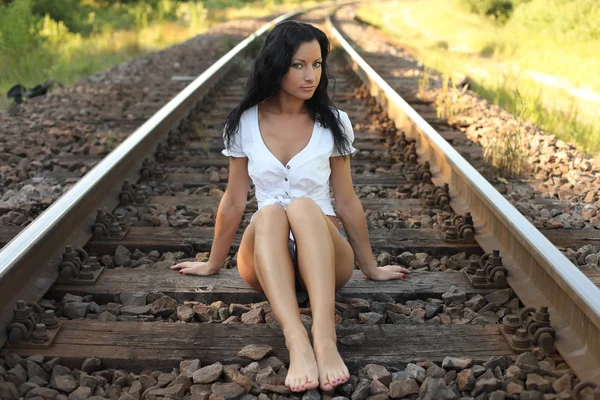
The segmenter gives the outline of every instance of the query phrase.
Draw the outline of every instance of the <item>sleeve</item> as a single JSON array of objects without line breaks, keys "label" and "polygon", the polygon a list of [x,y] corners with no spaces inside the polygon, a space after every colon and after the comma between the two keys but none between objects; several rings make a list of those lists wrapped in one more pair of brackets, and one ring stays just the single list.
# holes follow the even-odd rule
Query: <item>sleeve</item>
[{"label": "sleeve", "polygon": [[337,156],[344,156],[353,154],[358,150],[353,147],[354,139],[354,133],[353,129],[352,124],[346,112],[339,110],[341,120],[344,132],[348,139],[349,145],[349,149],[341,153],[334,147],[333,154],[332,152],[332,157]]},{"label": "sleeve", "polygon": [[225,148],[222,152],[223,156],[234,157],[247,157],[243,150],[242,131],[242,121],[241,119],[239,124],[238,129],[235,135],[232,139],[230,148],[227,148],[227,145],[225,137],[225,129],[223,129],[223,140]]}]

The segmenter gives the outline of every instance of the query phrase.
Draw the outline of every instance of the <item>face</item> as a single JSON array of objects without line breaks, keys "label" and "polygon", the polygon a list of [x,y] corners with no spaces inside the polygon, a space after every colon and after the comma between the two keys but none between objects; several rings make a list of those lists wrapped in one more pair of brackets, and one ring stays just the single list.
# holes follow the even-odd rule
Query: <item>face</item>
[{"label": "face", "polygon": [[320,81],[322,70],[322,58],[320,46],[317,40],[302,43],[292,58],[290,67],[286,75],[282,78],[281,89],[290,95],[305,100],[311,99]]}]

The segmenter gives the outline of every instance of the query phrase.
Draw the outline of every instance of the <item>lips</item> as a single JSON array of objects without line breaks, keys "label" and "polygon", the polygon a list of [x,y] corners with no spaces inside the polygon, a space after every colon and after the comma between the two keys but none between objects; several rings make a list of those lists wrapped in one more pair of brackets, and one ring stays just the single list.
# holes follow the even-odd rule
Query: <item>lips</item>
[{"label": "lips", "polygon": [[303,87],[300,89],[307,90],[311,90],[315,88],[315,86],[310,86],[308,87]]}]

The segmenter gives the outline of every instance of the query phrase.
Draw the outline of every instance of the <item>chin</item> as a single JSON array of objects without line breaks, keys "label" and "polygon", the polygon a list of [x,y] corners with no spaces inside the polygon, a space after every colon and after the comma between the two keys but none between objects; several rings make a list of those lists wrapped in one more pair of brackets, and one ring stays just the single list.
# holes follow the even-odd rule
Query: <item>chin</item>
[{"label": "chin", "polygon": [[299,93],[296,97],[301,98],[299,99],[307,100],[311,99],[314,95],[314,92],[305,93],[307,92],[303,93]]}]

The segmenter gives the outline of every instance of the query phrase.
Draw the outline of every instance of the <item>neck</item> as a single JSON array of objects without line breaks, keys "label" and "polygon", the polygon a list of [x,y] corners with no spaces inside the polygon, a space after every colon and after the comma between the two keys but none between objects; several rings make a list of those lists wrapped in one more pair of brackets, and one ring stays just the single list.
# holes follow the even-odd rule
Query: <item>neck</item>
[{"label": "neck", "polygon": [[291,115],[305,113],[307,108],[306,105],[306,101],[293,96],[281,90],[271,99],[272,105],[276,110],[282,114]]}]

